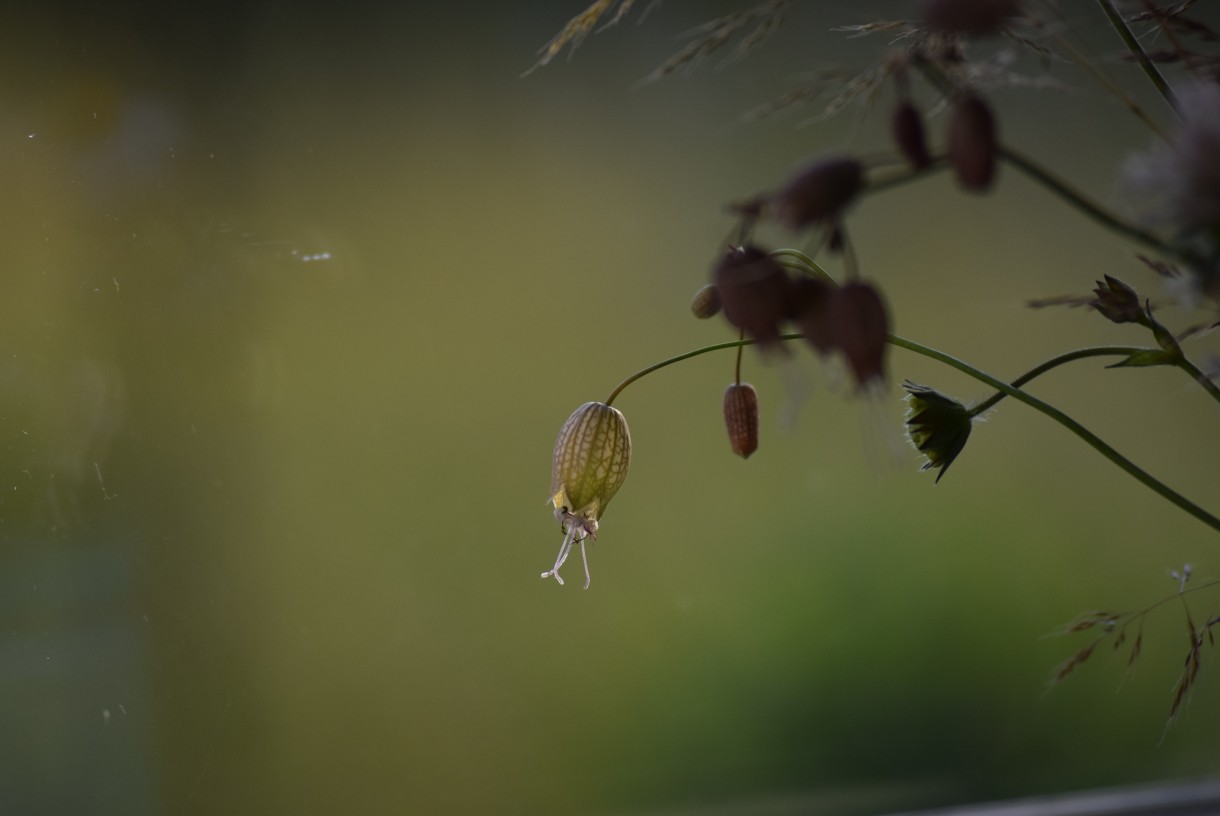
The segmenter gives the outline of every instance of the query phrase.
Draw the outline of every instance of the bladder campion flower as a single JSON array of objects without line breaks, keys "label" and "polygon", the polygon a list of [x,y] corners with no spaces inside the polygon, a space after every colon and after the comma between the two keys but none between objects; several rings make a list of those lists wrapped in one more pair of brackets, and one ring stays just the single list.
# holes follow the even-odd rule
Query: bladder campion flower
[{"label": "bladder campion flower", "polygon": [[630,464],[631,442],[628,427],[622,413],[605,403],[589,402],[576,409],[561,428],[554,448],[550,499],[564,535],[563,541],[553,568],[541,574],[543,578],[553,577],[562,585],[559,571],[575,543],[580,543],[585,572],[585,589],[590,582],[585,542],[588,537],[596,538],[599,519],[611,499],[623,484]]},{"label": "bladder campion flower", "polygon": [[972,429],[972,419],[968,410],[962,403],[929,387],[906,381],[903,386],[907,390],[908,412],[905,420],[910,441],[927,459],[920,470],[935,468],[941,470],[936,479],[937,483],[964,447]]}]

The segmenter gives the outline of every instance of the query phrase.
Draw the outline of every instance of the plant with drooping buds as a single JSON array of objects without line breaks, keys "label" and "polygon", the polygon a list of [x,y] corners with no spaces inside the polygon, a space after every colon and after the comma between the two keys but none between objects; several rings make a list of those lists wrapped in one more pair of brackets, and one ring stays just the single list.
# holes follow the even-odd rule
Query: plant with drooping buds
[{"label": "plant with drooping buds", "polygon": [[[760,419],[758,391],[742,380],[742,349],[758,344],[769,358],[795,342],[843,365],[859,393],[873,398],[885,390],[890,348],[899,348],[954,368],[985,386],[992,393],[976,403],[964,403],[931,387],[905,382],[907,436],[938,483],[963,453],[979,417],[1004,399],[1012,399],[1050,418],[1151,491],[1220,534],[1220,518],[1139,467],[1079,422],[1027,391],[1025,385],[1048,371],[1088,358],[1115,357],[1112,368],[1172,367],[1179,370],[1220,404],[1220,356],[1210,368],[1192,363],[1183,343],[1220,327],[1220,74],[1220,54],[1184,44],[1188,32],[1204,43],[1220,42],[1220,36],[1191,13],[1191,2],[1165,7],[1146,1],[1141,15],[1125,19],[1111,0],[1096,2],[1141,70],[1177,114],[1159,121],[1039,17],[1040,7],[1027,0],[923,0],[914,21],[880,21],[838,28],[854,37],[886,31],[890,43],[878,61],[843,83],[821,113],[828,116],[854,103],[893,98],[887,134],[893,151],[858,155],[844,151],[803,160],[787,178],[770,179],[731,204],[733,239],[711,249],[710,280],[696,292],[690,311],[701,320],[721,315],[736,337],[656,362],[619,383],[602,409],[640,377],[696,356],[730,348],[737,350],[735,377],[723,396],[722,409],[731,451],[744,459],[757,452]],[[946,171],[969,193],[988,194],[1000,183],[1001,166],[1028,179],[1067,206],[1132,244],[1137,260],[1164,280],[1166,291],[1181,304],[1206,304],[1214,311],[1204,322],[1171,332],[1162,312],[1166,305],[1107,273],[1089,294],[1031,300],[1029,306],[1077,305],[1143,333],[1151,341],[1141,346],[1093,346],[1066,351],[1005,382],[956,357],[893,333],[890,304],[882,291],[889,276],[910,270],[871,270],[865,280],[852,242],[859,237],[853,214],[873,197]],[[1078,61],[1154,133],[1154,147],[1133,152],[1124,169],[1126,191],[1137,199],[1137,217],[1127,218],[1085,195],[1047,167],[1004,141],[996,90],[1024,79],[998,70],[1003,61],[977,57],[978,49],[1001,36],[1047,60],[1053,57]],[[654,80],[729,47],[738,58],[781,24],[786,1],[776,0],[722,17],[697,32],[692,42],[649,77]],[[551,574],[555,576],[573,545],[593,537],[600,510],[626,474],[623,469],[595,470],[593,481],[605,495],[596,512],[569,502],[574,487],[553,500],[566,539]],[[544,50],[540,65],[587,34],[614,7],[616,20],[631,8],[631,0],[598,1],[571,22]],[[1173,712],[1194,680],[1203,643],[1220,619],[1191,627],[1192,648]],[[1096,614],[1071,630],[1102,628],[1107,637],[1151,610],[1128,617]],[[822,97],[824,87],[797,89],[756,112],[760,115]],[[1140,21],[1165,38],[1165,51],[1151,54],[1132,27]],[[776,247],[765,239],[766,230],[786,232],[796,246]],[[1058,673],[1063,677],[1092,653],[1088,645]],[[1161,71],[1176,65],[1189,75],[1172,85]],[[555,461],[569,461],[557,443]]]}]

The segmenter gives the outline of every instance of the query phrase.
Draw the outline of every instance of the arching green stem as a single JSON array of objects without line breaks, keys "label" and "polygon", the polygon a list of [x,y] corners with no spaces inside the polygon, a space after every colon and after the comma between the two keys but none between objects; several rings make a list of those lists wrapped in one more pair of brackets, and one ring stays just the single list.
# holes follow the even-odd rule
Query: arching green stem
[{"label": "arching green stem", "polygon": [[[1082,425],[1055,407],[950,355],[891,333],[886,340],[891,344],[950,366],[1010,397],[1019,401],[1038,411],[1066,428],[1099,453],[1151,490],[1216,531],[1220,533],[1220,519],[1187,499],[1137,466]],[[637,372],[620,383],[605,401],[608,406],[629,385],[644,376],[673,364],[711,352],[757,344],[755,339],[742,339],[702,347],[661,361]],[[1056,366],[1043,364],[1022,377],[1025,382]],[[1102,355],[1101,350],[1085,349],[1062,357],[1078,354],[1073,359]],[[804,336],[798,333],[780,335],[782,341],[800,340]],[[1059,365],[1070,360],[1057,358],[1055,365]],[[1105,353],[1118,353],[1114,348]]]},{"label": "arching green stem", "polygon": [[1216,531],[1220,533],[1220,519],[1190,501],[1137,466],[1078,422],[1051,405],[952,356],[891,334],[890,343],[946,364],[1037,410],[1066,428],[1095,450],[1148,488]]},{"label": "arching green stem", "polygon": [[[1094,347],[1075,350],[1052,358],[1011,381],[1011,386],[1018,387],[1059,366],[1077,360],[1100,356],[1127,356],[1147,350],[1139,347],[1127,347],[1110,346],[1106,347]],[[968,413],[972,418],[981,415],[1008,395],[1002,391],[998,391],[993,396],[971,408]]]}]

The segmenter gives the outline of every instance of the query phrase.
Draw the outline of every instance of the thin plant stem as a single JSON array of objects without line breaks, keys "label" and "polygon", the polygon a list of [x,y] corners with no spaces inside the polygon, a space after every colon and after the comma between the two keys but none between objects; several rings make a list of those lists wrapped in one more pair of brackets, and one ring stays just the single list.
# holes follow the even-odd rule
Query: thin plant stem
[{"label": "thin plant stem", "polygon": [[[1153,234],[1128,223],[1091,200],[1054,174],[1028,157],[1010,147],[1001,144],[997,146],[997,155],[1012,166],[1043,186],[1088,217],[1105,227],[1135,242],[1165,255],[1176,258],[1192,266],[1198,266],[1198,259],[1189,253],[1174,248]],[[951,96],[956,89],[953,83],[933,64],[924,57],[916,57],[913,63],[931,83],[947,96]],[[1112,84],[1096,71],[1088,61],[1077,55],[1108,87]],[[1154,129],[1161,133],[1154,123],[1148,122]],[[1122,90],[1114,88],[1121,95]]]},{"label": "thin plant stem", "polygon": [[1157,66],[1151,60],[1115,5],[1114,0],[1097,0],[1097,4],[1129,51],[1157,90],[1170,106],[1176,110],[1177,104],[1175,96]]},{"label": "thin plant stem", "polygon": [[1183,356],[1178,359],[1176,363],[1177,367],[1181,369],[1190,376],[1214,398],[1218,402],[1220,402],[1220,386]]},{"label": "thin plant stem", "polygon": [[[744,345],[740,345],[737,350],[735,369],[735,383],[740,386],[741,383],[741,366],[744,349]],[[739,340],[744,340],[744,329],[739,334]]]},{"label": "thin plant stem", "polygon": [[997,149],[999,157],[1058,196],[1094,221],[1134,242],[1166,255],[1178,258],[1190,265],[1197,265],[1195,258],[1167,244],[1152,233],[1140,229],[1125,221],[1092,201],[1052,173],[1021,153],[1010,147],[1002,145]]},{"label": "thin plant stem", "polygon": [[[1082,359],[1101,356],[1128,356],[1148,349],[1137,347],[1106,346],[1079,349],[1057,356],[1046,361],[1011,381],[1011,386],[1018,387],[1061,365]],[[976,405],[969,410],[969,414],[972,418],[981,415],[1008,395],[1002,391],[998,391],[994,395]]]},{"label": "thin plant stem", "polygon": [[[1063,426],[1114,464],[1154,492],[1214,530],[1220,533],[1220,519],[1187,499],[1137,466],[1082,425],[1055,407],[948,354],[891,333],[886,339],[890,344],[924,356],[955,368],[973,378],[1033,408]],[[747,338],[702,347],[658,362],[631,375],[616,386],[606,401],[607,406],[630,384],[653,372],[682,361],[714,351],[757,344],[756,340]],[[795,332],[778,336],[781,341],[801,340],[803,335]]]},{"label": "thin plant stem", "polygon": [[[819,278],[831,285],[838,286],[838,282],[808,255],[798,250],[790,248],[782,248],[769,251],[770,255],[789,268],[794,268]],[[785,259],[792,259],[797,263],[793,264]]]},{"label": "thin plant stem", "polygon": [[896,172],[890,172],[879,178],[871,180],[868,185],[862,192],[867,195],[871,195],[889,190],[921,179],[929,175],[947,169],[949,165],[946,156],[932,156],[932,160],[926,167],[915,169],[907,169]]},{"label": "thin plant stem", "polygon": [[[1095,66],[1091,60],[1081,54],[1061,36],[1055,36],[1055,41],[1057,45],[1071,56],[1076,63],[1094,76],[1097,81],[1124,104],[1130,111],[1162,139],[1168,138],[1162,129],[1141,106],[1108,77]],[[1104,5],[1106,0],[1098,0]]]}]

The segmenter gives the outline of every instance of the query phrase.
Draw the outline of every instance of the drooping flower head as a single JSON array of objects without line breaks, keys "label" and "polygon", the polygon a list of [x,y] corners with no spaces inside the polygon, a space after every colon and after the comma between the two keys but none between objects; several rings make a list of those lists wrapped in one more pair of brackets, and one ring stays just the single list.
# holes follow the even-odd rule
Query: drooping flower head
[{"label": "drooping flower head", "polygon": [[834,347],[841,351],[847,361],[859,391],[866,392],[885,385],[885,362],[889,324],[888,311],[879,291],[872,284],[853,280],[835,291],[830,307],[830,322],[834,340]]},{"label": "drooping flower head", "polygon": [[764,349],[778,348],[782,324],[789,309],[792,282],[785,268],[764,250],[753,246],[731,247],[712,270],[712,281],[716,286],[725,317],[730,324],[744,331],[746,335],[758,341]]},{"label": "drooping flower head", "polygon": [[939,469],[937,483],[964,447],[972,429],[972,418],[963,404],[926,386],[907,381],[903,386],[907,391],[908,409],[906,420],[908,435],[913,446],[927,458],[920,470]]},{"label": "drooping flower head", "polygon": [[590,536],[595,539],[600,517],[625,480],[630,462],[631,442],[627,424],[621,412],[605,403],[589,402],[576,409],[563,425],[558,435],[553,454],[550,500],[565,537],[554,565],[542,578],[553,577],[562,585],[559,571],[575,543],[580,542],[587,588],[590,581],[585,542]]}]

